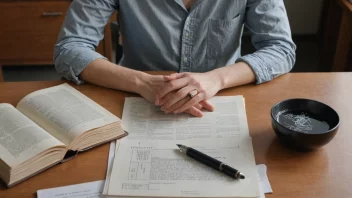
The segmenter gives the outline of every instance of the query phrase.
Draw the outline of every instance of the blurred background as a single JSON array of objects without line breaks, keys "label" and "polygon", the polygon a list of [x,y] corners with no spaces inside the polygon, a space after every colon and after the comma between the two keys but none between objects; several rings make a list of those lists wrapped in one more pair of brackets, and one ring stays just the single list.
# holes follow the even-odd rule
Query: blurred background
[{"label": "blurred background", "polygon": [[[55,43],[67,10],[70,4],[71,0],[0,0],[0,80],[9,81],[26,81],[49,80],[56,80],[61,79],[57,74],[53,65],[53,47]],[[294,42],[297,44],[297,58],[295,66],[291,72],[317,72],[352,71],[352,4],[351,0],[284,0],[290,22]],[[117,17],[115,12],[105,29],[105,38],[100,43],[96,50],[113,62],[117,62],[122,56],[123,49],[119,43]],[[248,31],[244,30],[242,49],[243,55],[254,51]]]}]

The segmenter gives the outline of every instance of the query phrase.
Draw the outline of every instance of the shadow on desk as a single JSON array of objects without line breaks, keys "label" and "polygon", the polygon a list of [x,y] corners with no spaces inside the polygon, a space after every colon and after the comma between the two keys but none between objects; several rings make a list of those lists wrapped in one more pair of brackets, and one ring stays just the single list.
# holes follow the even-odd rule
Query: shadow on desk
[{"label": "shadow on desk", "polygon": [[[289,191],[299,191],[303,188],[299,180],[304,180],[308,183],[315,184],[325,177],[325,175],[329,168],[329,162],[327,154],[324,148],[319,149],[309,152],[301,152],[290,149],[285,146],[281,143],[277,137],[275,137],[270,144],[265,156],[268,160],[267,162],[269,179],[283,181],[275,184],[278,186],[273,186],[273,190],[278,189],[286,189]],[[303,179],[301,175],[305,175]]]}]

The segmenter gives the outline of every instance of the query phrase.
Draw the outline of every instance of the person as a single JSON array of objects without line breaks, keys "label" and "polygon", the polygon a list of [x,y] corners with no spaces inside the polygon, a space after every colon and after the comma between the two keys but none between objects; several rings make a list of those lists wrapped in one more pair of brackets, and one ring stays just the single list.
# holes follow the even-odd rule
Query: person
[{"label": "person", "polygon": [[[290,71],[295,62],[295,52],[296,46],[292,40],[289,23],[283,0],[163,0],[74,0],[68,10],[54,50],[54,61],[56,69],[60,75],[79,84],[85,81],[91,83],[110,88],[137,93],[149,101],[160,106],[165,113],[180,113],[184,112],[197,116],[203,116],[202,109],[213,110],[214,108],[208,100],[220,90],[250,83],[264,83]],[[104,28],[110,17],[117,9],[118,18],[123,44],[123,57],[118,65],[112,63],[94,50],[104,35]],[[247,27],[251,35],[252,42],[256,50],[254,53],[241,56],[241,38],[243,30],[243,26]],[[142,71],[172,71],[177,72],[170,75],[150,75]]]}]

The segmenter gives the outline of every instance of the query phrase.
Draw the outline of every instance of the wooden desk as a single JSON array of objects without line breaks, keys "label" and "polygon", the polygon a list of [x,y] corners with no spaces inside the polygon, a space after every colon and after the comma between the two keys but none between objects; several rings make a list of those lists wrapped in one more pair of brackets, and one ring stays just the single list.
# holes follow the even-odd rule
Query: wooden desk
[{"label": "wooden desk", "polygon": [[[352,134],[350,125],[352,120],[352,93],[350,87],[352,83],[352,73],[299,73],[285,75],[271,82],[260,85],[250,85],[222,91],[218,95],[245,95],[249,128],[253,141],[256,163],[268,165],[268,176],[274,192],[266,197],[271,198],[293,197],[298,198],[329,198],[334,197],[343,198],[352,197]],[[331,106],[338,112],[341,119],[340,129],[334,139],[326,146],[313,152],[301,153],[287,149],[280,144],[271,126],[270,109],[275,103],[288,98],[309,98],[321,101]],[[29,197],[36,197],[36,190],[105,179],[109,143],[78,155],[75,159],[56,166],[8,190],[0,184],[0,198]],[[91,98],[116,115],[121,117],[124,97],[133,95],[126,93],[85,84],[74,87]],[[56,85],[65,81],[58,81],[54,82],[32,82],[0,83],[0,102],[8,102],[14,105],[27,94],[36,90]]]}]

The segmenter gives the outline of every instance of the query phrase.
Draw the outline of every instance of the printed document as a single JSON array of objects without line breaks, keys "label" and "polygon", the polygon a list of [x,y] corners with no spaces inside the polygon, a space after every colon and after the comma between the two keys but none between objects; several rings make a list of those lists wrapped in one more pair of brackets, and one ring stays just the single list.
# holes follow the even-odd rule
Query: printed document
[{"label": "printed document", "polygon": [[[251,138],[247,138],[239,141],[231,138],[229,139],[213,139],[191,140],[165,140],[161,141],[151,140],[135,140],[125,139],[121,141],[118,149],[118,153],[115,157],[113,166],[119,168],[113,168],[111,175],[108,193],[108,197],[113,196],[123,197],[134,196],[139,197],[143,196],[150,197],[259,197],[258,175],[256,170],[251,140]],[[192,147],[213,157],[241,171],[247,177],[243,180],[236,180],[193,159],[180,152],[177,148],[176,144],[183,144]]]},{"label": "printed document", "polygon": [[[129,136],[121,141],[116,153],[107,190],[106,197],[240,197],[260,197],[258,179],[251,139],[249,133],[244,100],[242,96],[211,97],[210,101],[215,107],[215,112],[204,112],[202,119],[185,114],[176,115],[170,114],[166,115],[157,107],[142,98],[126,98],[123,113],[122,123]],[[241,171],[247,177],[243,180],[236,180],[222,173],[196,161],[179,152],[176,144],[182,144],[193,147],[230,165]]]},{"label": "printed document", "polygon": [[[79,184],[67,186],[55,188],[40,190],[37,192],[38,198],[88,198],[86,197],[93,198],[101,198],[105,197],[101,194],[104,180],[101,180],[97,181]],[[256,166],[258,171],[260,186],[261,191],[260,198],[265,198],[265,194],[263,193],[272,193],[269,181],[267,180],[266,171],[266,166],[263,164],[261,164]],[[113,153],[115,152],[110,150],[109,157],[110,155],[111,154],[115,154]],[[115,149],[115,142],[110,143],[112,144]],[[110,161],[108,161],[108,164],[110,164]],[[105,185],[104,187],[104,192],[105,190]],[[266,189],[266,187],[270,187],[269,188]],[[268,191],[269,189],[270,188],[270,191]],[[106,181],[105,184],[107,183]]]},{"label": "printed document", "polygon": [[127,139],[152,140],[178,140],[201,139],[212,138],[249,137],[248,127],[244,102],[244,98],[241,96],[223,96],[210,98],[210,102],[215,106],[215,112],[204,112],[204,116],[201,118],[194,117],[187,114],[176,115],[172,114],[166,114],[160,110],[160,108],[142,98],[132,97],[125,99],[122,122],[125,129],[129,134]]},{"label": "printed document", "polygon": [[[103,180],[79,184],[48,189],[38,190],[37,195],[38,198],[80,198],[78,197],[103,198],[102,194],[106,194],[109,186],[109,181],[111,173],[113,160],[115,155],[115,150],[119,144],[119,140],[115,141],[112,141],[110,145],[108,161],[107,169],[106,182]],[[272,192],[269,181],[266,174],[266,168],[265,164],[259,164],[261,165],[256,165],[258,174],[259,185],[260,193],[260,198],[265,198],[264,193],[270,193]],[[105,183],[104,185],[101,183]]]}]

